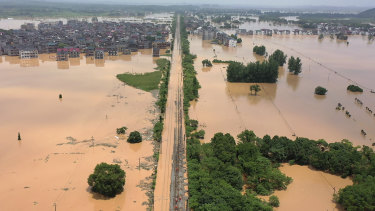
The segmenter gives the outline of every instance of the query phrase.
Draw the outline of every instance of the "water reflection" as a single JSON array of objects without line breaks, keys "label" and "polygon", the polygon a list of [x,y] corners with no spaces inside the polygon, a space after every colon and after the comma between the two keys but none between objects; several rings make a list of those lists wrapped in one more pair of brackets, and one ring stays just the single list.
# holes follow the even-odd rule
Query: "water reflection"
[{"label": "water reflection", "polygon": [[292,87],[293,91],[296,91],[299,85],[300,79],[301,78],[297,75],[295,75],[291,73],[287,73],[287,77],[286,79],[288,86]]},{"label": "water reflection", "polygon": [[35,67],[39,66],[39,61],[36,57],[35,59],[21,59],[20,62],[20,66],[23,67]]},{"label": "water reflection", "polygon": [[[143,49],[138,52],[134,52],[130,55],[109,56],[107,55],[102,59],[96,59],[93,57],[87,57],[82,54],[81,53],[80,58],[70,58],[66,61],[56,61],[56,54],[40,54],[38,58],[32,59],[21,59],[17,56],[0,56],[0,63],[3,63],[3,61],[11,65],[15,65],[19,64],[23,68],[33,67],[37,67],[42,65],[46,62],[56,62],[57,69],[69,69],[73,67],[80,66],[83,64],[88,65],[94,65],[97,67],[106,67],[106,60],[114,63],[115,64],[119,64],[123,62],[128,62],[135,63],[139,65],[137,68],[137,72],[141,72],[142,66],[144,66],[148,63],[156,64],[156,61],[161,57],[152,57],[152,50],[148,49]],[[164,55],[167,49],[163,49],[164,50],[161,51]],[[163,57],[168,58],[169,57]]]},{"label": "water reflection", "polygon": [[57,61],[57,68],[60,69],[69,69],[69,61]]}]

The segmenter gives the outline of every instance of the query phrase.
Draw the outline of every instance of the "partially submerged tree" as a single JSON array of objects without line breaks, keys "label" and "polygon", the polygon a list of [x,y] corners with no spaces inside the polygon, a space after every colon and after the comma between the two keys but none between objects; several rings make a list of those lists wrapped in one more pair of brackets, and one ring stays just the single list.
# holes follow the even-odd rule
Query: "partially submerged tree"
[{"label": "partially submerged tree", "polygon": [[118,128],[116,129],[116,133],[120,135],[121,134],[125,134],[127,129],[128,129],[128,128],[124,126],[125,127]]},{"label": "partially submerged tree", "polygon": [[137,131],[132,131],[134,132],[131,132],[127,140],[127,142],[132,143],[138,143],[142,142],[142,138],[141,134]]},{"label": "partially submerged tree", "polygon": [[297,74],[301,73],[302,64],[301,63],[301,59],[299,57],[295,58],[292,56],[288,61],[288,66],[289,72],[291,72],[295,75],[299,75]]},{"label": "partially submerged tree", "polygon": [[115,164],[100,163],[102,164],[98,164],[95,168],[94,173],[89,176],[88,181],[89,186],[91,186],[93,192],[95,192],[103,195],[109,197],[113,197],[117,194],[121,193],[124,189],[123,187],[125,184],[125,176],[126,176],[125,172],[121,169],[119,165]]},{"label": "partially submerged tree", "polygon": [[266,52],[266,50],[265,46],[261,45],[263,46],[254,46],[253,51],[255,53],[261,56],[264,56]]},{"label": "partially submerged tree", "polygon": [[325,95],[328,90],[323,87],[319,86],[315,88],[315,94],[320,95]]},{"label": "partially submerged tree", "polygon": [[250,89],[251,94],[252,94],[254,90],[254,95],[257,95],[257,91],[258,93],[261,89],[259,85],[258,84],[252,85],[251,84]]},{"label": "partially submerged tree", "polygon": [[279,66],[283,66],[286,62],[286,59],[287,55],[285,55],[283,51],[279,50],[276,50],[271,56],[270,54],[269,60],[273,60],[277,62]]},{"label": "partially submerged tree", "polygon": [[206,59],[202,61],[202,65],[208,67],[212,67],[212,64],[210,60]]},{"label": "partially submerged tree", "polygon": [[347,88],[348,91],[355,92],[363,92],[363,89],[358,86],[354,85],[349,85]]}]

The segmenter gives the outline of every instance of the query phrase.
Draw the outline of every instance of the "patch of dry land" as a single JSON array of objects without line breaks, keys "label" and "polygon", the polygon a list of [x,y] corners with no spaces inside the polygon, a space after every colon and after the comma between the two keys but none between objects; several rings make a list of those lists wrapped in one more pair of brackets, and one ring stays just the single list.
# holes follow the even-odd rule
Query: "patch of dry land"
[{"label": "patch of dry land", "polygon": [[[157,91],[147,92],[125,85],[116,78],[117,74],[126,72],[137,73],[152,72],[156,66],[151,50],[142,50],[136,53],[115,57],[106,57],[103,61],[84,57],[66,62],[56,62],[53,55],[40,55],[40,59],[22,60],[15,57],[2,56],[0,60],[0,141],[1,145],[0,176],[2,183],[0,190],[0,210],[52,210],[55,202],[58,210],[125,210],[146,210],[148,198],[146,194],[152,181],[153,164],[152,160],[153,150],[152,132],[153,122],[159,115],[155,105]],[[104,198],[90,192],[87,179],[97,164],[102,162],[117,163],[126,171],[126,181],[124,192],[111,199]],[[130,144],[126,142],[127,135],[116,137],[116,128],[128,126],[127,134],[135,130],[141,131],[144,142],[137,144]],[[16,140],[19,131],[22,141]],[[58,100],[61,93],[62,99]]]}]

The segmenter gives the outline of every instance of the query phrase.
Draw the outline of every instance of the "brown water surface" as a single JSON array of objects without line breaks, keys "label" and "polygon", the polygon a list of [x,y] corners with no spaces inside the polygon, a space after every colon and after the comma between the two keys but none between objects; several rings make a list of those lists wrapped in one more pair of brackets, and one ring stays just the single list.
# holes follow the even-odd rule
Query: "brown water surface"
[{"label": "brown water surface", "polygon": [[307,211],[324,210],[343,210],[340,206],[333,202],[333,194],[345,186],[352,185],[352,181],[348,178],[344,179],[338,176],[334,175],[311,169],[307,166],[292,165],[285,164],[279,169],[288,176],[293,178],[293,182],[288,187],[287,191],[277,191],[274,193],[279,199],[281,206],[274,210],[281,211],[289,211],[300,210],[302,209]]},{"label": "brown water surface", "polygon": [[[53,210],[53,203],[57,203],[57,210],[145,210],[147,199],[146,192],[150,187],[153,164],[151,160],[153,149],[151,134],[153,120],[159,114],[154,106],[155,94],[142,91],[123,84],[116,79],[116,74],[127,72],[141,73],[154,71],[156,61],[146,49],[130,56],[124,56],[103,60],[93,60],[83,57],[58,64],[52,55],[40,55],[40,59],[21,60],[16,57],[1,56],[0,71],[0,155],[0,180],[4,181],[0,188],[0,210]],[[106,199],[91,193],[87,184],[87,178],[99,162],[118,163],[126,172],[126,180],[125,191],[114,198]],[[115,129],[123,126],[129,127],[128,132],[138,130],[143,134],[144,142],[137,144],[126,143],[126,136],[117,138]],[[22,141],[17,141],[17,132],[21,133]],[[62,100],[58,99],[59,93],[63,96]]]}]

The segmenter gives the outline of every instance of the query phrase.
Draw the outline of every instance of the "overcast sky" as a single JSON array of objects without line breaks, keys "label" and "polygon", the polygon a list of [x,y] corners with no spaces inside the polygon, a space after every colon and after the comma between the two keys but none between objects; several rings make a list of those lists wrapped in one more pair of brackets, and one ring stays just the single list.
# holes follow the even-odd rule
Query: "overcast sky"
[{"label": "overcast sky", "polygon": [[[237,4],[253,6],[273,6],[277,7],[284,6],[329,6],[346,7],[350,6],[359,7],[375,7],[375,0],[260,0],[256,1],[252,0],[80,0],[80,2],[94,2],[99,3],[109,2],[116,3],[139,4],[156,4],[160,3],[165,4],[233,4]],[[63,0],[59,2],[63,2]]]}]

